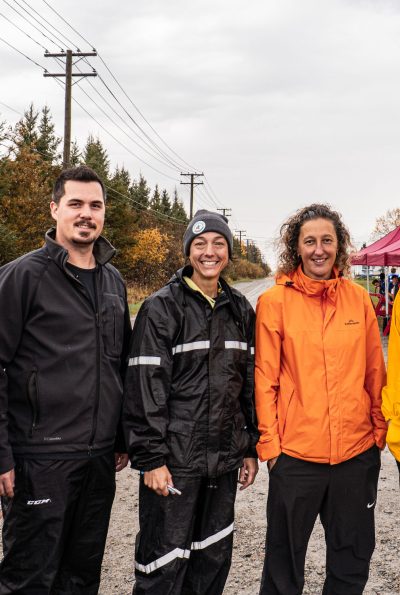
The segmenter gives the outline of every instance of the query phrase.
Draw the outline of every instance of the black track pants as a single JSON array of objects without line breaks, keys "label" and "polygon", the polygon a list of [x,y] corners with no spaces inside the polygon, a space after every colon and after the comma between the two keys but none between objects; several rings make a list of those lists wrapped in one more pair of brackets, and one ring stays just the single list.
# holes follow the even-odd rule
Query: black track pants
[{"label": "black track pants", "polygon": [[209,483],[206,478],[186,478],[174,476],[174,485],[182,491],[182,496],[159,496],[153,491],[145,487],[141,478],[139,498],[139,512],[140,530],[136,542],[136,584],[133,591],[134,595],[222,595],[231,564],[233,533],[234,507],[237,487],[237,470],[217,478],[215,482],[216,487],[208,487]]},{"label": "black track pants", "polygon": [[4,558],[0,565],[0,595],[16,594],[21,595],[94,595],[98,593],[101,568],[111,508],[115,492],[115,471],[114,454],[109,454],[82,460],[26,460],[17,462],[15,496],[12,500],[2,500],[4,514],[3,537]]},{"label": "black track pants", "polygon": [[304,584],[304,568],[307,545],[318,514],[324,527],[327,551],[326,558],[326,578],[322,595],[362,595],[368,577],[370,560],[375,546],[374,510],[377,496],[377,486],[380,467],[380,451],[375,446],[365,452],[343,463],[333,466],[308,462],[281,454],[271,472],[267,508],[267,525],[266,554],[260,591],[260,595],[301,595]]}]

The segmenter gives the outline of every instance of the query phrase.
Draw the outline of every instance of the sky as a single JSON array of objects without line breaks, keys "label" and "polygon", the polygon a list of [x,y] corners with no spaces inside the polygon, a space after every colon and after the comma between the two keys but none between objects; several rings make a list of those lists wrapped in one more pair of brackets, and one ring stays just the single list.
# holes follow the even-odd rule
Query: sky
[{"label": "sky", "polygon": [[[0,0],[0,119],[14,124],[32,101],[37,108],[49,105],[59,134],[63,134],[64,89],[55,79],[43,77],[43,68],[60,73],[63,67],[44,55],[43,46],[53,53],[61,47],[86,51],[94,47],[100,55],[76,66],[83,71],[97,70],[99,77],[83,79],[73,86],[73,97],[82,105],[73,104],[72,136],[82,148],[89,134],[99,137],[107,150],[112,168],[124,165],[136,180],[141,172],[151,185],[178,191],[188,210],[188,186],[180,186],[180,172],[205,172],[205,185],[195,188],[195,208],[232,208],[231,228],[245,230],[246,237],[255,241],[271,265],[276,264],[273,243],[283,222],[295,210],[313,202],[324,202],[341,212],[358,248],[364,240],[369,244],[376,218],[400,204],[400,2],[388,0],[162,0],[111,2],[104,0]],[[133,142],[156,142],[163,154],[157,153],[161,162],[146,153]],[[50,9],[49,4],[65,19],[66,23]],[[133,119],[148,136],[144,137]]]}]

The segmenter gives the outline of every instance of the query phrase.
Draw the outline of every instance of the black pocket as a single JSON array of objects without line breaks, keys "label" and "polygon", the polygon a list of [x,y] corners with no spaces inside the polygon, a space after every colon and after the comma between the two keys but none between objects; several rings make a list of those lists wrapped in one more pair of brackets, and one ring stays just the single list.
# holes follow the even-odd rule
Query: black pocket
[{"label": "black pocket", "polygon": [[28,379],[27,392],[28,400],[30,405],[31,411],[31,421],[30,436],[32,436],[35,430],[39,423],[40,419],[39,393],[38,386],[37,370],[35,367],[31,373]]},{"label": "black pocket", "polygon": [[234,415],[233,420],[233,425],[231,442],[230,455],[231,458],[243,457],[246,453],[249,447],[250,441],[250,437],[248,432],[246,423],[245,418],[241,411]]},{"label": "black pocket", "polygon": [[101,315],[102,327],[102,332],[104,347],[104,352],[111,357],[120,357],[123,345],[124,323],[124,303],[122,298],[118,294],[104,293],[102,297]]},{"label": "black pocket", "polygon": [[193,435],[195,426],[195,422],[186,420],[180,420],[176,419],[170,421],[167,430],[167,445],[169,449],[169,454],[167,464],[172,467],[177,467],[182,468],[190,466],[193,459],[193,450],[194,446],[193,441]]}]

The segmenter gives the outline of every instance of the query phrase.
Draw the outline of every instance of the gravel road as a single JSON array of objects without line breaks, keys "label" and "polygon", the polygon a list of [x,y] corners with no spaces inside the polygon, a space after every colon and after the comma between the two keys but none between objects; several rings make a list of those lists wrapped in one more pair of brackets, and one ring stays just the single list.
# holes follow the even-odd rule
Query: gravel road
[{"label": "gravel road", "polygon": [[[232,567],[225,591],[225,595],[256,595],[258,592],[264,553],[264,543],[266,526],[265,511],[268,489],[268,473],[265,464],[262,464],[255,484],[243,492],[238,492],[236,511],[236,526]],[[400,535],[399,531],[400,499],[398,473],[394,460],[386,449],[382,456],[382,469],[380,479],[379,494],[376,509],[377,545],[372,561],[369,581],[364,595],[400,595]],[[133,564],[135,535],[138,529],[137,517],[138,507],[137,501],[138,473],[128,469],[117,475],[117,492],[114,504],[103,566],[100,595],[130,595],[133,584]],[[305,595],[321,595],[324,577],[325,553],[323,531],[318,521],[310,541],[307,558]],[[254,306],[259,294],[272,284],[272,279],[240,284],[236,286],[249,297]],[[387,350],[387,342],[384,338],[384,350]]]},{"label": "gravel road", "polygon": [[[238,492],[236,508],[236,526],[232,567],[224,593],[228,595],[258,595],[264,552],[264,545],[266,526],[265,511],[268,489],[268,474],[266,465],[262,464],[255,484],[243,492]],[[386,449],[382,455],[382,466],[376,510],[377,543],[371,566],[370,578],[365,591],[365,595],[400,595],[400,534],[399,530],[400,498],[398,472],[393,458]],[[133,583],[133,562],[134,540],[137,529],[137,497],[138,473],[128,469],[117,477],[117,494],[113,511],[103,568],[101,595],[130,595]],[[303,595],[321,595],[325,569],[325,548],[322,526],[317,522],[309,544],[306,567],[306,584]],[[258,295],[274,282],[269,279],[260,281],[241,283],[235,287],[246,294],[250,302],[255,306]],[[385,354],[387,350],[387,339],[382,339]]]}]

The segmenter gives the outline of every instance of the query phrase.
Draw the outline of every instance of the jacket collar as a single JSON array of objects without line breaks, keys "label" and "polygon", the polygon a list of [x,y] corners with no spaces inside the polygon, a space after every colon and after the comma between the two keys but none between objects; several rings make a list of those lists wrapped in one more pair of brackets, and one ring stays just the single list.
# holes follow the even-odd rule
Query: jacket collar
[{"label": "jacket collar", "polygon": [[310,297],[319,297],[323,295],[330,299],[330,301],[335,302],[336,300],[337,291],[342,281],[342,277],[337,267],[334,267],[332,273],[332,278],[327,280],[315,280],[305,275],[302,269],[301,265],[293,272],[287,275],[279,275],[276,280],[277,284],[291,286],[295,289],[305,294]]},{"label": "jacket collar", "polygon": [[[59,266],[63,268],[68,258],[68,251],[62,246],[55,241],[56,228],[52,227],[45,233],[45,240],[47,249],[50,256]],[[105,265],[115,255],[116,251],[114,247],[102,235],[94,242],[93,252],[96,262],[101,265]]]}]

